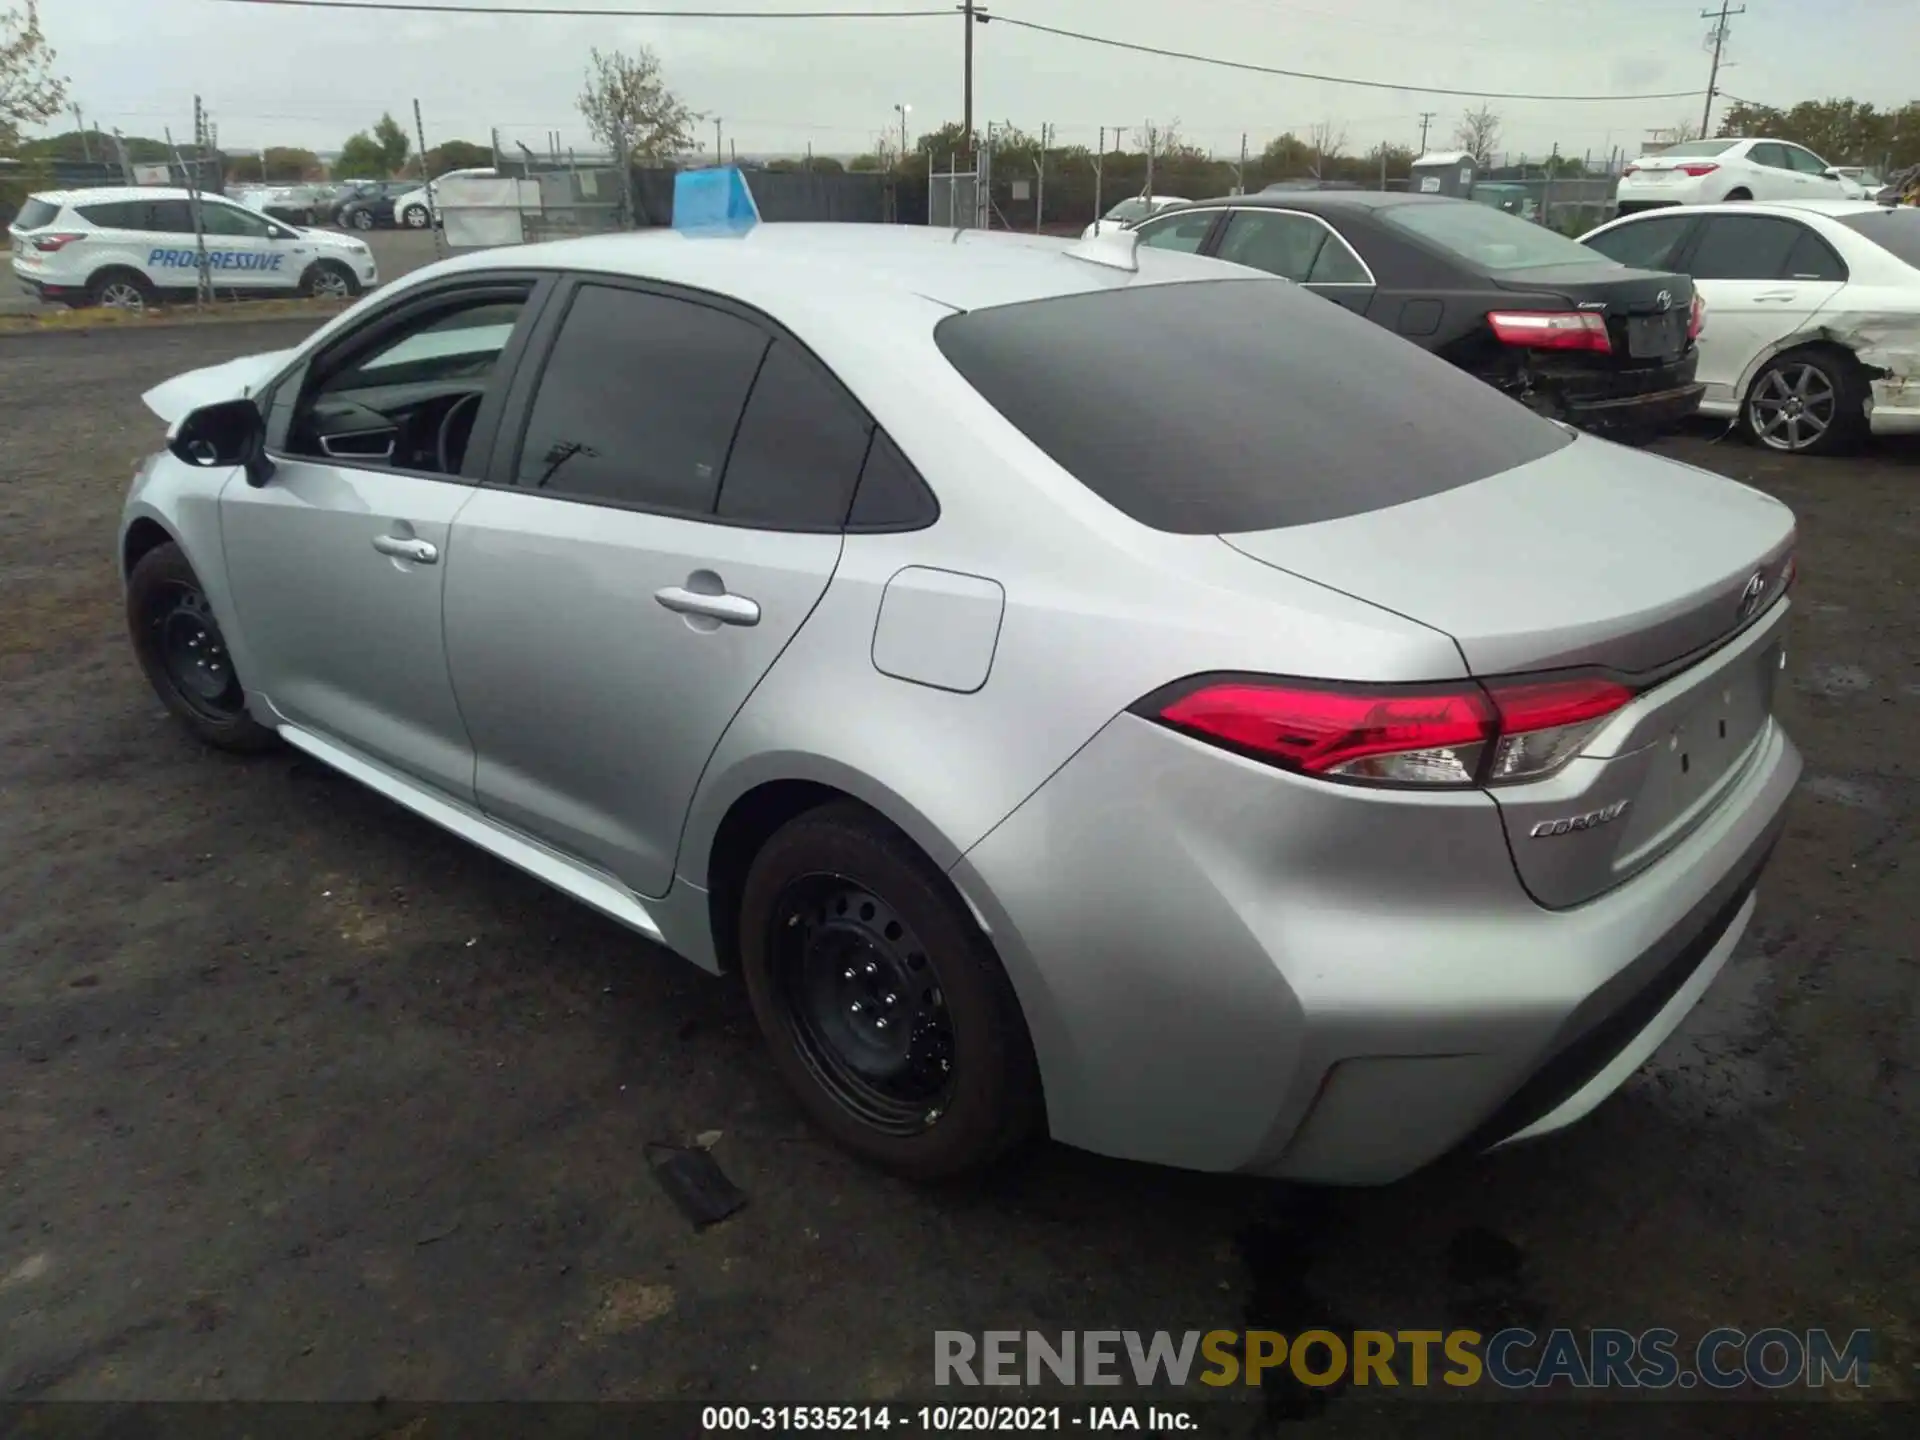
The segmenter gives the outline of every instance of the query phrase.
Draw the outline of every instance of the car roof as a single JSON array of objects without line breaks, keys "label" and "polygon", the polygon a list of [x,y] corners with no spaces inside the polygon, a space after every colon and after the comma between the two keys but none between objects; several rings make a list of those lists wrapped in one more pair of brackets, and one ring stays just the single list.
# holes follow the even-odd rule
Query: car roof
[{"label": "car roof", "polygon": [[1454,197],[1427,195],[1412,193],[1357,190],[1299,190],[1295,191],[1262,192],[1190,202],[1194,206],[1214,207],[1223,205],[1311,210],[1332,209],[1347,210],[1378,210],[1402,205],[1467,204],[1472,202]]},{"label": "car roof", "polygon": [[[35,192],[27,198],[54,204],[71,205],[118,202],[132,200],[157,200],[190,199],[192,193],[185,188],[150,186],[106,186],[57,191]],[[202,198],[225,198],[213,191],[201,191]]]},{"label": "car roof", "polygon": [[1838,219],[1856,215],[1881,212],[1891,208],[1870,199],[1785,199],[1762,201],[1732,201],[1707,204],[1668,206],[1616,218],[1620,220],[1645,218],[1669,213],[1688,214],[1704,212],[1743,214],[1809,214]]},{"label": "car roof", "polygon": [[584,237],[461,256],[434,268],[437,272],[502,266],[625,275],[706,290],[753,305],[778,318],[797,309],[858,305],[880,293],[931,300],[952,310],[963,311],[1134,285],[1261,277],[1256,272],[1197,256],[1146,247],[1137,248],[1137,272],[1070,256],[1081,241],[1019,233],[877,224],[783,222],[708,233],[660,229]]}]

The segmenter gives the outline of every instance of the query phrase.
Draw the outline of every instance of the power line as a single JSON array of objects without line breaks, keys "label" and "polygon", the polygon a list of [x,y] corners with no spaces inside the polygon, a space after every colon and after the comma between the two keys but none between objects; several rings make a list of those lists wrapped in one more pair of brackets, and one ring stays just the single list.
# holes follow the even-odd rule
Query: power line
[{"label": "power line", "polygon": [[1558,95],[1447,88],[1343,77],[1261,65],[1186,52],[1063,29],[995,14],[991,22],[1102,46],[1249,72],[1353,87],[1490,100],[1542,101],[1587,103],[1622,102],[1695,98],[1703,93],[1698,89],[1673,92],[1596,95]]},{"label": "power line", "polygon": [[223,3],[263,6],[464,15],[477,15],[737,20],[791,20],[925,18],[949,15],[947,10],[909,10],[879,11],[856,10],[764,11],[661,9],[617,9],[553,6],[483,5],[451,3],[417,3],[413,0],[219,0]]}]

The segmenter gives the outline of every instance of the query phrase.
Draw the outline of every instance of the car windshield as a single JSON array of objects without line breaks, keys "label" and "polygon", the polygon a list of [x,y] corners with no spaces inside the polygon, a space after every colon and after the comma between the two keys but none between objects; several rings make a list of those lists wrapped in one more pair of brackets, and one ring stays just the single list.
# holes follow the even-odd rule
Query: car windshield
[{"label": "car windshield", "polygon": [[1724,139],[1687,142],[1662,148],[1654,153],[1663,158],[1709,157],[1722,154],[1738,141]]},{"label": "car windshield", "polygon": [[1491,272],[1560,265],[1598,265],[1615,263],[1569,238],[1489,205],[1458,201],[1454,202],[1408,203],[1382,207],[1377,213],[1385,223],[1420,238]]},{"label": "car windshield", "polygon": [[1920,270],[1920,209],[1902,207],[1837,217],[1841,223],[1868,239],[1916,270]]},{"label": "car windshield", "polygon": [[1131,222],[1146,218],[1153,210],[1148,201],[1143,198],[1136,197],[1121,202],[1108,211],[1104,218],[1118,222]]}]

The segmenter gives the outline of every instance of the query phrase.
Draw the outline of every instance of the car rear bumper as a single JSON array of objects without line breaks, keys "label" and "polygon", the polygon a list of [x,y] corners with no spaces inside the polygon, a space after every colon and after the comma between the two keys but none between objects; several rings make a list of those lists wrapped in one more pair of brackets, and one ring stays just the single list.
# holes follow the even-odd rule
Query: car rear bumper
[{"label": "car rear bumper", "polygon": [[1544,373],[1535,380],[1535,389],[1544,391],[1559,405],[1568,421],[1584,429],[1604,432],[1610,430],[1654,431],[1674,427],[1697,412],[1707,387],[1695,381],[1698,364],[1698,349],[1692,346],[1680,359],[1668,364],[1609,370],[1562,369],[1557,373]]},{"label": "car rear bumper", "polygon": [[1587,429],[1668,429],[1691,417],[1699,408],[1706,389],[1703,383],[1689,383],[1671,388],[1609,398],[1573,401],[1568,404],[1570,422]]},{"label": "car rear bumper", "polygon": [[1110,1155],[1189,1168],[1358,1184],[1393,1181],[1462,1146],[1483,1149],[1570,1123],[1618,1086],[1689,1010],[1740,939],[1752,892],[1802,764],[1791,742],[1771,720],[1745,772],[1715,812],[1658,863],[1592,902],[1557,912],[1535,905],[1520,885],[1493,801],[1483,793],[1370,790],[1303,779],[1223,752],[1130,715],[1118,718],[951,871],[982,918],[1021,997],[1043,1073],[1050,1126],[1056,1139]]}]

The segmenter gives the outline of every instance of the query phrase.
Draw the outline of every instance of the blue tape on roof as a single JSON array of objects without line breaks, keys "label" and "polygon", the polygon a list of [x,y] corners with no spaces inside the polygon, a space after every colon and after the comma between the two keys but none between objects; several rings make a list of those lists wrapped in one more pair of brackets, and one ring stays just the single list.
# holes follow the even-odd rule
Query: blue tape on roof
[{"label": "blue tape on roof", "polygon": [[736,166],[682,172],[676,175],[673,210],[673,228],[682,231],[743,231],[759,223],[759,212],[744,175]]}]

